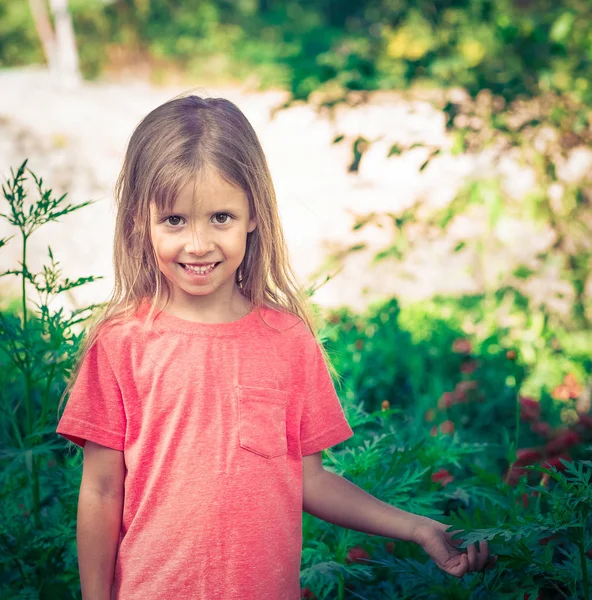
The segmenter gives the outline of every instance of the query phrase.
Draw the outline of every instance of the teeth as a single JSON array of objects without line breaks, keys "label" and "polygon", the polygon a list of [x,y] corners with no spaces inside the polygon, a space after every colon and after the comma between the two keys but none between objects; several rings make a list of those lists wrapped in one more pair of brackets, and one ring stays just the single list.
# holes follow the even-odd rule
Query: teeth
[{"label": "teeth", "polygon": [[203,275],[210,273],[215,267],[217,263],[214,263],[213,265],[206,267],[200,267],[192,265],[188,265],[186,264],[185,263],[184,268],[189,271],[196,274]]}]

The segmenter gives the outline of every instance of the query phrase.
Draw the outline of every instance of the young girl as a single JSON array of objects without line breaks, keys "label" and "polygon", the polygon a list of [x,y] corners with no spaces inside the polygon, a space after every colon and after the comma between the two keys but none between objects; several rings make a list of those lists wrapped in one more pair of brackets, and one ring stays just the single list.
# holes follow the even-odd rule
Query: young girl
[{"label": "young girl", "polygon": [[77,520],[77,543],[83,600],[295,600],[300,597],[299,573],[302,543],[302,510],[339,525],[364,532],[419,542],[442,569],[456,576],[484,568],[489,556],[486,544],[460,552],[443,524],[393,508],[322,467],[321,451],[353,436],[334,389],[306,300],[289,267],[271,176],[258,138],[242,112],[228,100],[189,96],[169,101],[146,116],[131,137],[117,188],[118,210],[114,246],[115,290],[103,316],[90,332],[56,432],[85,450]]}]

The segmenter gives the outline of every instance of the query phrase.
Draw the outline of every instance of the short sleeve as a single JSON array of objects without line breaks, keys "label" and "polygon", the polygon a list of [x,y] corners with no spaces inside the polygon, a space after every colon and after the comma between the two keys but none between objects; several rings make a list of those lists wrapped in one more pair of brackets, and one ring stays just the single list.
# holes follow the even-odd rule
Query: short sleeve
[{"label": "short sleeve", "polygon": [[353,432],[346,419],[320,347],[312,335],[309,342],[312,346],[306,366],[305,376],[307,383],[303,405],[300,430],[300,443],[302,456],[310,455],[337,444],[353,436]]},{"label": "short sleeve", "polygon": [[61,436],[83,448],[86,440],[88,440],[123,452],[126,426],[126,420],[121,391],[116,377],[102,344],[99,341],[92,345],[84,358],[56,431]]}]

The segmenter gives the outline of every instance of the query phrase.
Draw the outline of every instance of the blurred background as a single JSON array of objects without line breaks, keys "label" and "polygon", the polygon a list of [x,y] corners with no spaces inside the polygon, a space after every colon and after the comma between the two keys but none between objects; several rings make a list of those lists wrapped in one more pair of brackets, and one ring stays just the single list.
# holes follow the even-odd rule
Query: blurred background
[{"label": "blurred background", "polygon": [[[340,377],[337,391],[356,436],[329,452],[332,468],[383,500],[455,525],[469,541],[487,540],[500,559],[496,570],[451,581],[415,545],[337,528],[305,514],[303,524],[302,597],[334,600],[430,597],[454,600],[590,598],[592,575],[592,506],[590,499],[592,439],[592,2],[579,0],[0,0],[0,173],[5,183],[0,204],[0,440],[0,556],[0,598],[77,598],[79,589],[74,536],[81,455],[72,455],[55,433],[57,408],[80,347],[88,306],[106,301],[112,286],[113,189],[130,135],[139,121],[160,103],[186,92],[230,98],[244,111],[257,132],[268,157],[293,265],[323,317],[320,336]],[[53,200],[67,193],[63,204],[94,203],[62,215]]]},{"label": "blurred background", "polygon": [[[184,91],[231,98],[246,113],[260,136],[272,170],[294,265],[303,282],[335,276],[317,292],[316,300],[329,307],[347,303],[359,309],[386,293],[412,299],[431,297],[435,293],[466,293],[513,285],[552,310],[589,323],[591,246],[590,223],[592,24],[590,3],[581,0],[492,2],[488,0],[412,1],[136,0],[6,0],[0,3],[0,170],[4,177],[25,158],[57,193],[68,192],[71,203],[94,199],[96,204],[47,227],[30,240],[31,260],[44,260],[49,243],[68,275],[103,275],[102,281],[73,291],[73,303],[107,296],[111,285],[112,190],[129,136],[141,118],[160,103]],[[20,252],[16,246],[4,248],[0,265],[9,264]]]}]

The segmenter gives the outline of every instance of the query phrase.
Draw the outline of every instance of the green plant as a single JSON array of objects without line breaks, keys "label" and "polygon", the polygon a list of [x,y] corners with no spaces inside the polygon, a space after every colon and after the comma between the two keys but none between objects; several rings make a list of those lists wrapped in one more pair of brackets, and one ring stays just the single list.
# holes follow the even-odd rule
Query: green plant
[{"label": "green plant", "polygon": [[[498,328],[480,297],[437,298],[403,307],[392,299],[376,305],[361,315],[345,309],[329,310],[323,339],[343,380],[336,385],[355,436],[326,453],[326,468],[337,472],[385,502],[440,520],[458,530],[465,543],[488,540],[492,551],[501,557],[494,570],[466,575],[460,582],[440,572],[416,545],[342,529],[305,514],[301,582],[306,598],[328,599],[429,597],[457,599],[524,598],[585,598],[585,578],[591,576],[590,551],[592,528],[589,492],[590,478],[589,443],[592,439],[591,415],[579,413],[579,422],[565,427],[564,410],[573,410],[576,394],[582,394],[583,385],[576,386],[573,376],[563,381],[573,394],[571,400],[556,400],[552,394],[561,378],[530,381],[531,373],[548,351],[544,343],[525,364],[522,354],[504,343],[527,333]],[[557,352],[549,357],[551,364],[583,365],[588,360],[582,347],[579,353],[566,358]],[[568,348],[571,334],[555,329],[552,336],[560,336]],[[370,558],[358,561],[347,560],[350,551]],[[523,397],[521,390],[526,384],[537,399]],[[456,425],[449,429],[433,427],[437,422]],[[543,328],[543,340],[554,338]],[[592,349],[592,340],[588,336],[585,348]]]},{"label": "green plant", "polygon": [[[43,180],[27,169],[26,160],[2,187],[6,209],[0,215],[20,233],[22,248],[20,268],[5,271],[0,276],[15,276],[19,278],[21,294],[18,302],[4,308],[0,313],[0,367],[3,378],[0,424],[3,432],[0,454],[0,483],[3,520],[0,553],[3,557],[0,584],[5,591],[28,586],[46,594],[59,588],[72,578],[72,555],[65,552],[66,540],[73,540],[72,521],[62,519],[64,510],[69,511],[72,505],[61,507],[60,499],[68,498],[66,482],[51,475],[59,462],[63,467],[63,458],[60,453],[66,447],[55,435],[57,405],[72,367],[82,335],[81,324],[90,317],[94,306],[67,311],[51,306],[59,295],[98,278],[85,276],[74,280],[62,277],[60,267],[49,247],[49,259],[40,272],[31,272],[27,253],[29,239],[39,227],[86,206],[91,203],[65,204],[65,194],[56,198],[51,190],[45,187]],[[38,196],[37,200],[28,203],[30,177]],[[60,572],[64,566],[69,566],[70,571]],[[9,238],[0,241],[1,247],[8,242]],[[19,499],[21,508],[15,511]],[[36,292],[36,298],[31,296],[30,291]]]}]

